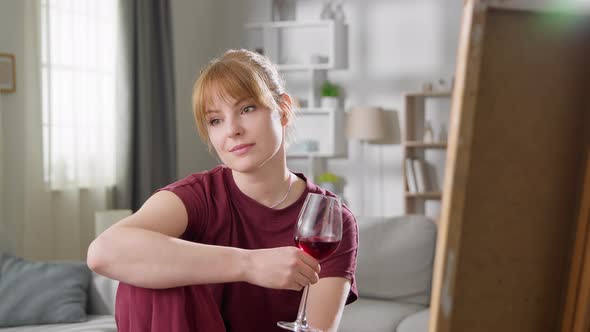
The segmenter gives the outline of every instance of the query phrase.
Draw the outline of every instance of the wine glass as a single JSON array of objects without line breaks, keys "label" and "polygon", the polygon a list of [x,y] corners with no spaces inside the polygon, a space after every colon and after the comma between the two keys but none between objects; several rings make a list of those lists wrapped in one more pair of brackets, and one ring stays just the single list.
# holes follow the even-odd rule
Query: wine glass
[{"label": "wine glass", "polygon": [[[296,226],[294,238],[296,244],[299,248],[318,260],[326,258],[336,250],[342,238],[342,208],[340,200],[335,197],[331,197],[319,194],[309,193],[300,212]],[[321,332],[321,330],[312,327],[308,325],[306,317],[306,308],[309,289],[309,284],[304,289],[296,321],[292,322],[278,322],[277,325],[282,328],[293,331],[310,332]]]}]

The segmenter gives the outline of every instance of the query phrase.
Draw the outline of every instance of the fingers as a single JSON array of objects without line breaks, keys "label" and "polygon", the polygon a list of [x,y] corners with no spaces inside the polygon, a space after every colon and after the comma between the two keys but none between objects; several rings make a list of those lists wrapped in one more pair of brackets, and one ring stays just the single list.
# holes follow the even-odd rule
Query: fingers
[{"label": "fingers", "polygon": [[302,263],[299,268],[299,273],[305,277],[307,281],[307,283],[315,284],[319,279],[319,274],[313,269],[307,265],[303,263]]},{"label": "fingers", "polygon": [[303,262],[311,268],[317,273],[319,274],[321,270],[321,268],[317,260],[308,254],[301,250],[298,250],[299,252],[298,256]]},{"label": "fingers", "polygon": [[316,279],[312,281],[308,276],[302,273],[300,273],[294,277],[293,287],[290,288],[293,290],[297,290],[297,291],[301,290],[306,286],[310,285],[311,284],[315,284],[318,280],[319,282],[319,277],[314,272],[315,278]]},{"label": "fingers", "polygon": [[298,291],[304,288],[305,286],[309,284],[309,280],[302,274],[298,274],[295,278],[293,286],[295,287],[292,289]]}]

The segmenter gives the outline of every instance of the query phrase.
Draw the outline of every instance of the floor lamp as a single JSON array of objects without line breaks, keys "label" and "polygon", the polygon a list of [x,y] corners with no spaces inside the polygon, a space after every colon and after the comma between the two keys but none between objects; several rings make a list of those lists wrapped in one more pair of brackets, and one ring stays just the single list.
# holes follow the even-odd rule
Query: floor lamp
[{"label": "floor lamp", "polygon": [[[347,137],[353,140],[357,140],[361,142],[360,158],[362,162],[365,158],[365,148],[368,143],[375,143],[383,140],[387,138],[388,128],[388,122],[385,112],[379,107],[354,107],[349,114],[347,124]],[[360,187],[361,196],[361,200],[359,212],[361,216],[365,215],[364,207],[365,195],[364,186],[365,188],[365,170],[363,167],[362,174],[362,183]]]}]

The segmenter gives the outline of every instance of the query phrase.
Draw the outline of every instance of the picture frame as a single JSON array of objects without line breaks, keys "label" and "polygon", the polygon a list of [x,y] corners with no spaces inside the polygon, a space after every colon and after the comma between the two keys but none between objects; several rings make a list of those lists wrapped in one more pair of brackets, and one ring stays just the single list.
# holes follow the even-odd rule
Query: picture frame
[{"label": "picture frame", "polygon": [[0,93],[12,93],[16,91],[16,69],[15,58],[14,54],[4,53],[0,53]]}]

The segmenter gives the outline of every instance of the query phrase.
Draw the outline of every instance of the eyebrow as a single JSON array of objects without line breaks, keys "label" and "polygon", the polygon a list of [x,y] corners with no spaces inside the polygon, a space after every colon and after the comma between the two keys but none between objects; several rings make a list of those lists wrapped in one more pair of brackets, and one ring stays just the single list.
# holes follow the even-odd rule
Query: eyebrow
[{"label": "eyebrow", "polygon": [[[233,106],[234,107],[235,107],[240,104],[247,100],[252,99],[254,98],[249,96],[247,97],[245,97],[240,100],[236,101]],[[206,116],[208,114],[216,113],[220,113],[222,112],[218,110],[214,110],[209,109],[205,111]]]}]

